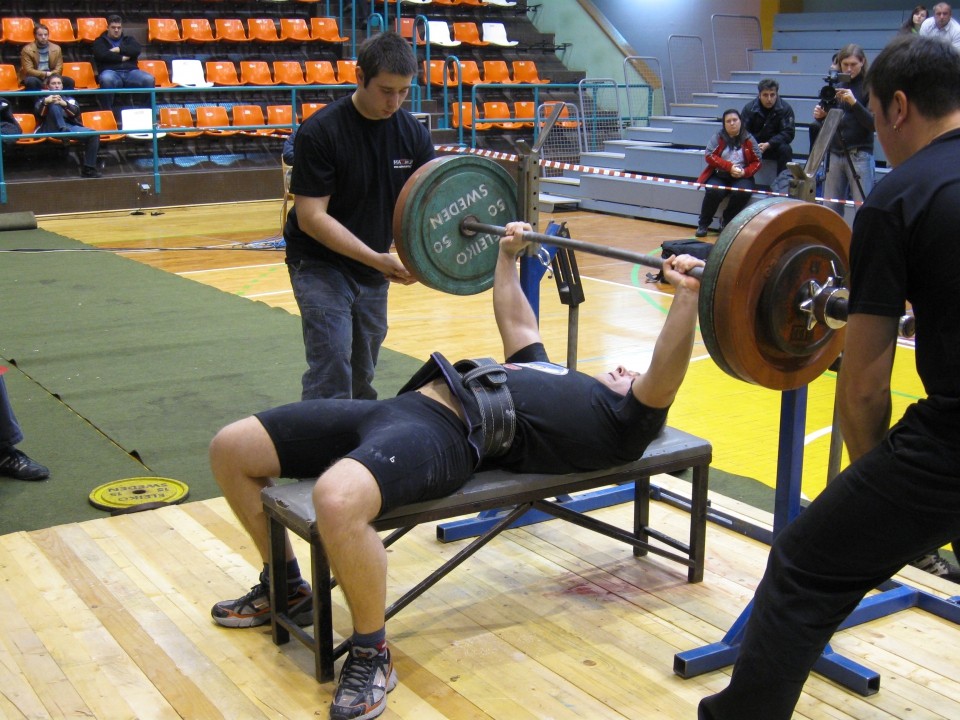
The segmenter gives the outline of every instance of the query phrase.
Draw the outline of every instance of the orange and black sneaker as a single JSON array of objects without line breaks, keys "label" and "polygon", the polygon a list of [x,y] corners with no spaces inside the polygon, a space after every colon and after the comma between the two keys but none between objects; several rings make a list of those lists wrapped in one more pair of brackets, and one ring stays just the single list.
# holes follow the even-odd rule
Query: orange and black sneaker
[{"label": "orange and black sneaker", "polygon": [[389,651],[384,642],[382,649],[351,646],[341,671],[338,686],[334,694],[330,710],[330,720],[366,720],[377,717],[387,708],[387,693],[396,687],[398,680]]},{"label": "orange and black sneaker", "polygon": [[[235,600],[227,600],[216,603],[210,611],[215,622],[226,627],[242,628],[259,626],[270,622],[270,605],[268,580],[266,574],[262,572],[257,585],[253,586],[247,594]],[[312,622],[312,590],[306,581],[300,579],[288,585],[288,601],[290,609],[289,614],[298,625],[305,626]]]}]

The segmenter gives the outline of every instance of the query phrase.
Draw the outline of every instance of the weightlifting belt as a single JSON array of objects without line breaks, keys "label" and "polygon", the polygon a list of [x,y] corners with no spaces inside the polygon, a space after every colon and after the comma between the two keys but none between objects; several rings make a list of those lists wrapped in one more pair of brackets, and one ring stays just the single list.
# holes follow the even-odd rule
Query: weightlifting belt
[{"label": "weightlifting belt", "polygon": [[489,358],[465,360],[452,364],[440,353],[433,353],[428,361],[397,394],[413,391],[442,376],[461,404],[468,423],[468,439],[477,456],[477,462],[505,454],[513,443],[516,427],[516,419],[513,401],[506,380],[506,372],[502,366]]}]

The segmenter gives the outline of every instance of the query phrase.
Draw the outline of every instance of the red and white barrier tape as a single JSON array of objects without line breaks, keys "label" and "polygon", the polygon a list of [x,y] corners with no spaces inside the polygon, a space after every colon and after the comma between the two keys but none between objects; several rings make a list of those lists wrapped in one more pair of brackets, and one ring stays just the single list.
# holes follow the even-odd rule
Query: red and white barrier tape
[{"label": "red and white barrier tape", "polygon": [[[629,179],[636,179],[674,185],[691,187],[696,189],[715,188],[773,197],[790,197],[786,194],[756,189],[746,189],[698,183],[694,181],[687,180],[666,178],[621,170],[546,160],[540,160],[540,166],[577,172]],[[515,154],[481,149],[473,149],[461,146],[453,146],[445,145],[434,148],[439,152],[479,155],[485,157],[512,162],[519,162],[519,156]],[[815,198],[818,202],[840,203],[851,206],[857,207],[863,203],[852,201],[831,200],[820,197]]]}]

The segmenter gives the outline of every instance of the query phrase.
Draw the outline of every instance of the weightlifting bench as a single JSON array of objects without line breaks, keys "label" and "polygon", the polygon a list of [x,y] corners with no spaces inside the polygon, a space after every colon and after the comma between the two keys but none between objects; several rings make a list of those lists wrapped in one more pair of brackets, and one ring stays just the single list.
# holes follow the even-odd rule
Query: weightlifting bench
[{"label": "weightlifting bench", "polygon": [[[442,520],[486,510],[510,508],[502,518],[386,609],[386,619],[392,617],[532,508],[631,545],[636,557],[652,552],[687,566],[688,582],[702,582],[704,569],[708,476],[713,449],[708,441],[668,426],[648,448],[640,460],[607,470],[558,475],[514,473],[498,470],[475,473],[459,491],[448,497],[402,506],[382,515],[371,524],[378,531],[393,530],[383,541],[386,548],[421,523]],[[347,651],[346,641],[334,648],[331,591],[334,584],[316,526],[311,494],[314,483],[304,482],[267,488],[261,493],[268,522],[272,633],[274,644],[288,643],[291,633],[314,653],[316,679],[323,683],[334,679],[334,660]],[[649,527],[649,504],[652,489],[659,498],[659,488],[651,488],[651,475],[675,472],[693,468],[690,504],[690,529],[688,543],[677,540]],[[285,528],[311,544],[311,577],[313,592],[313,636],[292,620],[285,593],[275,591],[286,587]],[[634,483],[634,527],[632,533],[566,507],[559,498],[575,492],[630,482]],[[651,539],[672,549],[650,545]]]}]

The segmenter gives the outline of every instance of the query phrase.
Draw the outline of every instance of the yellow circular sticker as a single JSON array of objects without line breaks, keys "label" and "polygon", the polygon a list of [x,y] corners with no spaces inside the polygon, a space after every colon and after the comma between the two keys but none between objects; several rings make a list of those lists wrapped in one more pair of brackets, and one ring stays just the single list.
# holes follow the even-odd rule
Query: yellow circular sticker
[{"label": "yellow circular sticker", "polygon": [[129,508],[149,503],[164,503],[173,504],[183,501],[187,496],[190,488],[184,483],[174,479],[155,477],[138,477],[113,481],[96,487],[89,495],[89,501],[93,506],[103,510],[110,510],[122,508]]}]

